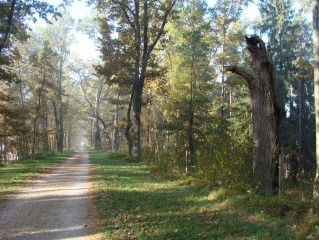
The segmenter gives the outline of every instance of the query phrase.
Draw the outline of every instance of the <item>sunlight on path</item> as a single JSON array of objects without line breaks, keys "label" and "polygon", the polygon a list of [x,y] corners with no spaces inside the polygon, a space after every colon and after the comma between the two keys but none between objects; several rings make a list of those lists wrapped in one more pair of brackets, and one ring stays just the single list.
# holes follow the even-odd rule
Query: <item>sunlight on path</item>
[{"label": "sunlight on path", "polygon": [[81,239],[97,239],[92,233],[94,226],[94,214],[89,190],[91,186],[89,182],[89,165],[88,154],[85,152],[79,152],[59,166],[51,173],[38,180],[34,183],[30,184],[17,193],[12,199],[8,201],[5,208],[1,210],[0,217],[0,239],[7,239],[11,240],[20,239]]}]

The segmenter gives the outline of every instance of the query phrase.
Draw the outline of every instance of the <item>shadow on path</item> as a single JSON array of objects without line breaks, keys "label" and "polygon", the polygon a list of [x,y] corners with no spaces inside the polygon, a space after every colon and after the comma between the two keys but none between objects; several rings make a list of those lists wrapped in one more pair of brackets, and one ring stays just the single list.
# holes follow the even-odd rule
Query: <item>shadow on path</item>
[{"label": "shadow on path", "polygon": [[0,214],[0,239],[7,239],[11,240],[22,239],[26,239],[30,240],[37,239],[96,239],[93,232],[95,216],[93,209],[90,192],[91,186],[89,180],[89,166],[88,154],[85,152],[78,152],[56,167],[52,172],[33,183],[28,185],[24,188],[16,193],[12,199],[7,202],[5,207]]}]

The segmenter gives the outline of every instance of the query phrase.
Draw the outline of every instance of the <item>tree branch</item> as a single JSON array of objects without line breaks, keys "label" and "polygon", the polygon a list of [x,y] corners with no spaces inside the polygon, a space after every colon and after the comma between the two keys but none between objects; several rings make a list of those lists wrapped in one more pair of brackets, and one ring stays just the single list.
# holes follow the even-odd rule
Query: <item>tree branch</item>
[{"label": "tree branch", "polygon": [[243,77],[247,82],[250,88],[252,86],[253,80],[253,75],[249,70],[242,67],[234,66],[224,66],[224,68],[226,71],[234,73]]},{"label": "tree branch", "polygon": [[94,114],[95,116],[94,117],[98,119],[102,124],[103,126],[103,130],[105,130],[109,127],[108,126],[104,121],[99,115]]},{"label": "tree branch", "polygon": [[119,5],[122,10],[124,14],[126,19],[131,27],[134,29],[135,29],[135,27],[132,21],[131,20],[129,15],[128,12],[130,12],[133,16],[135,19],[135,14],[133,10],[126,4],[120,1],[116,0],[112,0],[113,3]]},{"label": "tree branch", "polygon": [[150,46],[148,52],[148,57],[149,57],[154,48],[163,34],[164,32],[164,28],[167,22],[167,17],[168,19],[169,14],[178,0],[174,0],[171,5],[166,11],[164,17],[159,31],[157,35],[155,40],[154,41]]},{"label": "tree branch", "polygon": [[17,0],[13,0],[11,4],[11,8],[8,17],[7,26],[4,33],[3,38],[0,44],[0,53],[2,53],[3,47],[4,49],[6,43],[8,39],[12,28],[13,22],[13,17],[15,9],[16,1]]},{"label": "tree branch", "polygon": [[134,31],[135,29],[135,27],[129,16],[127,11],[126,11],[124,7],[121,7],[121,8],[124,13],[125,17],[129,24],[132,28]]},{"label": "tree branch", "polygon": [[93,110],[94,112],[94,107],[90,100],[88,99],[87,94],[86,88],[84,88],[83,84],[83,80],[80,75],[80,86],[84,94],[84,98]]},{"label": "tree branch", "polygon": [[126,9],[134,16],[135,16],[135,14],[133,10],[126,4],[120,1],[115,0],[111,0],[112,2],[121,6]]}]

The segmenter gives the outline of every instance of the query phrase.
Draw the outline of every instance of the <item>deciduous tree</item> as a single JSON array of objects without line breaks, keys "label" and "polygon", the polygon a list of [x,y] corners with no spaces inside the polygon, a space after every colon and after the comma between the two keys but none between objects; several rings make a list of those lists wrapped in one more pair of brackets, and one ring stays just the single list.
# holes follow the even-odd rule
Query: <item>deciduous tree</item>
[{"label": "deciduous tree", "polygon": [[119,25],[121,25],[132,30],[133,35],[127,37],[134,41],[134,52],[133,56],[134,60],[134,77],[132,93],[133,121],[133,125],[135,134],[134,139],[134,154],[137,158],[141,158],[141,122],[142,100],[142,96],[145,82],[147,67],[152,53],[158,42],[164,33],[164,29],[170,15],[174,6],[178,0],[157,1],[149,0],[139,1],[141,0],[131,0],[127,1],[123,0],[110,0],[108,1],[98,2],[98,7],[105,10],[105,6],[111,10],[111,14],[110,18],[117,21]]}]

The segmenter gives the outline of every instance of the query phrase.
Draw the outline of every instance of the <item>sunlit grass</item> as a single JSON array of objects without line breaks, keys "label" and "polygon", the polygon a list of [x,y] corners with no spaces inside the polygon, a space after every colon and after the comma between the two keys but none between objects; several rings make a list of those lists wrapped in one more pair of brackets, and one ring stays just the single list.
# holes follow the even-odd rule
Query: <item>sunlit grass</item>
[{"label": "sunlit grass", "polygon": [[299,239],[304,239],[312,232],[310,228],[308,232],[301,229],[300,219],[288,219],[277,214],[273,214],[270,210],[277,209],[274,197],[268,199],[256,194],[242,193],[232,193],[224,189],[211,190],[191,185],[184,185],[179,181],[165,181],[153,176],[145,166],[124,160],[121,155],[109,155],[103,152],[91,151],[90,158],[93,165],[93,178],[95,193],[95,200],[101,220],[102,233],[105,239],[188,239]]},{"label": "sunlit grass", "polygon": [[68,150],[64,154],[48,156],[49,157],[37,157],[36,159],[32,160],[17,161],[3,167],[0,167],[0,201],[7,199],[8,195],[23,185],[29,180],[40,175],[40,174],[45,172],[53,165],[59,162],[72,155],[74,151]]}]

